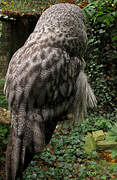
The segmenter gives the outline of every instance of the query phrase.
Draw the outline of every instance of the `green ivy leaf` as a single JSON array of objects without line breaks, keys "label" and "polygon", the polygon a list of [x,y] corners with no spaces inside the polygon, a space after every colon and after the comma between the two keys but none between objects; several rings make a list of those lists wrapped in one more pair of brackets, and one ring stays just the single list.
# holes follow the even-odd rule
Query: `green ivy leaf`
[{"label": "green ivy leaf", "polygon": [[112,38],[112,42],[117,41],[117,36],[116,36]]},{"label": "green ivy leaf", "polygon": [[114,0],[114,5],[116,5],[117,4],[117,0]]}]

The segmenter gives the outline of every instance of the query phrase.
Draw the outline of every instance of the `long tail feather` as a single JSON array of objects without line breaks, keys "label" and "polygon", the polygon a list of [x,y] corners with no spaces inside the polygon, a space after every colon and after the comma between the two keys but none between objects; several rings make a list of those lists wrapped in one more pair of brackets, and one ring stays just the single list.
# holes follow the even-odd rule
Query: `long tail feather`
[{"label": "long tail feather", "polygon": [[32,159],[34,154],[33,151],[32,144],[31,146],[30,141],[27,147],[23,146],[23,138],[21,138],[15,135],[14,129],[12,128],[7,147],[6,156],[6,180],[15,180],[19,177],[21,180],[22,178],[22,174],[24,170],[28,165]]},{"label": "long tail feather", "polygon": [[[43,122],[40,115],[38,115],[38,118],[31,122],[30,126],[28,128],[28,123],[25,123],[25,132],[23,132],[22,136],[18,136],[15,132],[14,128],[11,129],[11,133],[9,139],[8,146],[7,144],[6,161],[6,180],[17,180],[17,178],[20,178],[22,180],[22,176],[23,172],[27,167],[33,158],[34,154],[37,153],[41,153],[43,149],[45,146],[45,136],[46,134],[49,136],[46,131],[47,128],[45,122]],[[54,127],[55,129],[55,126]],[[51,128],[52,130],[52,127]]]},{"label": "long tail feather", "polygon": [[82,70],[79,74],[76,84],[77,91],[76,93],[74,105],[74,110],[75,108],[74,115],[74,120],[78,122],[78,124],[80,124],[84,117],[84,116],[87,112],[87,107],[91,107],[92,108],[96,107],[97,103],[97,101],[92,89],[91,88],[88,82],[86,74],[85,74]]},{"label": "long tail feather", "polygon": [[[9,139],[8,146],[7,144],[6,160],[6,180],[16,180],[18,174],[18,168],[19,170],[19,171],[21,171],[21,166],[20,169],[19,168],[20,160],[21,143],[21,140],[19,138],[15,137],[15,134],[13,129],[12,128],[11,133]],[[19,172],[20,173],[22,172]]]}]

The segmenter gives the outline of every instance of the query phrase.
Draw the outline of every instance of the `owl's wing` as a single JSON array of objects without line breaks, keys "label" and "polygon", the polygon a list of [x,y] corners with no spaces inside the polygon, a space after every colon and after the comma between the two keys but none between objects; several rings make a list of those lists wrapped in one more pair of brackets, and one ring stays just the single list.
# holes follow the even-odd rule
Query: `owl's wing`
[{"label": "owl's wing", "polygon": [[[7,150],[7,160],[6,167],[9,179],[10,175],[13,177],[17,176],[17,172],[21,173],[22,168],[26,167],[32,158],[35,152],[41,152],[46,142],[48,143],[56,126],[56,122],[47,121],[47,117],[53,115],[55,104],[59,96],[58,92],[60,88],[61,96],[65,97],[66,91],[66,86],[62,87],[63,81],[61,77],[64,77],[64,81],[68,82],[67,81],[67,77],[65,74],[65,67],[66,62],[70,60],[68,55],[59,48],[47,47],[42,48],[36,43],[31,46],[26,47],[24,46],[15,53],[10,62],[6,78],[5,86],[4,90],[9,102],[9,106],[11,110],[11,119],[12,131]],[[57,102],[60,110],[63,111],[60,105],[63,100]],[[69,94],[71,91],[69,88]],[[44,117],[45,121],[42,121]],[[18,165],[21,164],[21,166]]]},{"label": "owl's wing", "polygon": [[[44,111],[48,106],[57,106],[59,103],[60,107],[63,103],[63,98],[67,98],[70,94],[72,91],[73,81],[72,77],[73,75],[70,68],[70,57],[66,52],[59,48],[47,47],[41,48],[38,44],[34,44],[30,47],[25,48],[25,46],[19,49],[15,54],[11,60],[6,77],[6,81],[4,90],[7,97],[8,98],[9,106],[12,110],[14,106],[14,108],[18,110],[21,105],[25,105],[25,109],[32,108],[38,108],[42,109],[43,107]],[[66,107],[67,105],[67,100],[66,102]],[[74,66],[78,64],[75,62],[76,63]],[[70,78],[67,76],[71,76]],[[59,99],[58,101],[58,97],[59,95]],[[68,71],[69,68],[69,73]]]}]

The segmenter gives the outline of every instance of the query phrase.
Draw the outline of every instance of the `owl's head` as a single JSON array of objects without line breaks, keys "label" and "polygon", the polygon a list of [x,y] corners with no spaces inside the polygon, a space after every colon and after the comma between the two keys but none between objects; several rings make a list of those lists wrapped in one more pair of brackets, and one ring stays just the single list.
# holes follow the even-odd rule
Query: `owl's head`
[{"label": "owl's head", "polygon": [[46,36],[51,36],[54,40],[54,48],[55,46],[55,45],[63,47],[66,51],[72,55],[70,56],[77,56],[82,57],[85,51],[87,44],[87,37],[85,25],[84,20],[85,22],[85,20],[83,12],[80,7],[77,6],[73,4],[65,3],[61,3],[59,4],[53,5],[43,12],[39,20],[38,21],[34,31],[40,34],[40,32],[42,32],[46,34]]}]

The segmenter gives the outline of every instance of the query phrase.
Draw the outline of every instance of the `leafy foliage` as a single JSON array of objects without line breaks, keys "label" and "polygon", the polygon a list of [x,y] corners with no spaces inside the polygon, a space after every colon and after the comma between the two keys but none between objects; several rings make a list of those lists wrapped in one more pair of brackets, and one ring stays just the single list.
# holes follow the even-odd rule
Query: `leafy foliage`
[{"label": "leafy foliage", "polygon": [[[8,133],[9,130],[8,125],[6,125],[2,124],[1,126],[0,124],[0,153],[1,151],[1,147],[4,151],[6,149],[6,145],[8,142],[7,136],[9,132]],[[1,159],[1,158],[0,157],[0,159]]]},{"label": "leafy foliage", "polygon": [[21,1],[15,0],[10,0],[12,1],[7,0],[3,1],[5,0],[1,0],[0,5],[3,11],[20,11],[24,13],[26,12],[30,12],[34,13],[36,12],[40,13],[39,12],[41,13],[48,7],[52,4],[54,4],[58,1],[56,0],[40,0],[42,1],[32,0],[33,1],[29,0],[19,0]]},{"label": "leafy foliage", "polygon": [[6,108],[7,110],[8,106],[8,102],[5,95],[4,95],[3,91],[5,79],[3,78],[1,79],[0,80],[0,107]]},{"label": "leafy foliage", "polygon": [[117,5],[117,1],[115,0],[108,0],[106,1],[99,0],[95,1],[91,1],[91,3],[85,7],[84,8],[85,13],[86,13],[87,20],[88,22],[91,18],[94,24],[97,24],[101,22],[102,24],[102,22],[107,25],[108,25],[112,24],[115,20],[117,16],[116,5]]},{"label": "leafy foliage", "polygon": [[[117,123],[115,123],[115,124],[107,134],[107,140],[114,142],[117,142]],[[113,158],[117,157],[117,147],[114,147],[112,150],[112,156]]]},{"label": "leafy foliage", "polygon": [[116,96],[116,91],[117,81],[116,68],[117,50],[117,24],[116,20],[117,16],[116,5],[116,1],[110,0],[104,1],[99,0],[95,1],[92,1],[88,6],[84,7],[84,10],[86,14],[87,19],[88,35],[88,40],[89,38],[88,45],[87,54],[85,59],[86,59],[88,65],[87,67],[87,71],[91,80],[92,84],[95,90],[95,94],[97,95],[98,103],[98,110],[103,113],[104,111],[115,112],[117,111],[116,106],[117,97]]},{"label": "leafy foliage", "polygon": [[[82,149],[84,142],[84,134],[86,134],[89,130],[88,126],[89,127],[90,125],[90,130],[95,128],[95,130],[96,130],[101,127],[95,127],[95,118],[91,117],[89,118],[87,117],[83,124],[79,127],[74,127],[70,129],[65,129],[61,127],[61,125],[58,126],[56,130],[50,143],[45,150],[40,156],[36,155],[30,166],[26,171],[24,175],[24,180],[33,179],[37,179],[44,180],[42,179],[62,180],[66,180],[71,179],[75,180],[80,179],[86,179],[88,180],[92,178],[92,180],[95,179],[107,179],[107,178],[111,179],[111,177],[117,178],[116,172],[117,168],[105,163],[105,165],[103,165],[103,161],[99,160],[99,155],[95,151],[90,155]],[[92,123],[92,118],[94,122],[94,126]],[[103,118],[103,116],[99,118]],[[105,169],[106,167],[106,171],[105,173]],[[111,124],[111,119],[110,122]]]},{"label": "leafy foliage", "polygon": [[2,24],[0,22],[0,38],[2,34]]},{"label": "leafy foliage", "polygon": [[[6,146],[8,142],[8,137],[10,128],[9,126],[4,124],[0,124],[0,170],[4,171],[3,170],[3,169],[5,161],[5,156]],[[4,94],[3,93],[4,84],[5,80],[3,77],[1,80],[0,78],[0,107],[5,108],[7,109],[8,107],[8,103],[6,98]],[[2,174],[1,171],[0,174]],[[3,175],[4,177],[4,174]]]},{"label": "leafy foliage", "polygon": [[10,127],[9,126],[4,124],[0,124],[0,178],[1,180],[4,179],[4,172],[5,174],[4,170],[5,171],[4,167],[5,163],[5,156],[6,146],[8,142],[8,138]]}]

